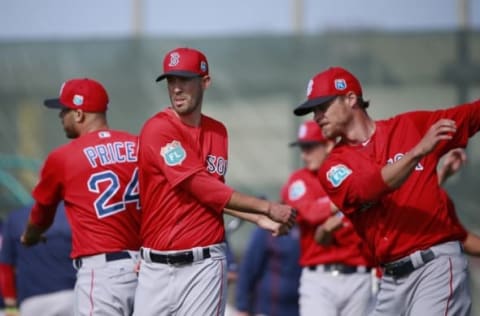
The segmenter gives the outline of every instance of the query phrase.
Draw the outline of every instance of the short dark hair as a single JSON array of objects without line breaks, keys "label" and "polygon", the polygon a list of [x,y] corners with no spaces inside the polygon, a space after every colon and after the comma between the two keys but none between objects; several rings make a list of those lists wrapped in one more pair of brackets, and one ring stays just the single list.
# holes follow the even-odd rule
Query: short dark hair
[{"label": "short dark hair", "polygon": [[358,96],[358,103],[361,108],[365,109],[369,107],[370,101],[368,100],[364,100],[362,96]]}]

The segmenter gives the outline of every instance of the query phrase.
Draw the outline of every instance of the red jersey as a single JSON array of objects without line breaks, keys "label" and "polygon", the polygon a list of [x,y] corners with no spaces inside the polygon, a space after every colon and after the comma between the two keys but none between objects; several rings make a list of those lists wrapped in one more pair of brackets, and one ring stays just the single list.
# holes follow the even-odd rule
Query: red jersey
[{"label": "red jersey", "polygon": [[330,200],[324,191],[319,180],[319,176],[317,172],[313,172],[304,168],[296,171],[290,176],[287,182],[282,188],[281,195],[283,202],[292,206],[298,211],[297,220],[301,234],[301,242],[300,265],[305,266],[333,263],[341,263],[354,266],[373,266],[373,262],[367,260],[368,256],[368,252],[364,244],[355,232],[351,223],[347,218],[343,218],[344,226],[333,233],[333,241],[331,245],[325,246],[320,245],[315,242],[314,237],[316,228],[332,215],[331,210]]},{"label": "red jersey", "polygon": [[60,201],[64,200],[66,212],[72,231],[72,258],[123,250],[138,250],[140,246],[139,228],[140,222],[140,211],[138,185],[137,156],[137,137],[126,132],[110,130],[100,130],[83,135],[60,147],[50,153],[47,158],[41,171],[40,180],[33,192],[34,199],[40,204],[47,206],[57,205]]},{"label": "red jersey", "polygon": [[[192,188],[183,187],[185,180],[199,172],[208,173],[208,179],[224,182],[227,165],[228,153],[227,131],[223,124],[202,114],[200,127],[194,127],[184,124],[176,115],[172,109],[168,108],[149,119],[145,124],[140,134],[139,149],[139,177],[141,192],[142,216],[141,233],[143,246],[159,250],[177,250],[210,245],[224,241],[223,209],[227,203],[233,191],[226,192],[214,192],[206,186],[200,189],[203,192],[191,192]],[[210,196],[210,203],[206,203],[198,197],[203,196]]]},{"label": "red jersey", "polygon": [[[352,221],[358,233],[374,250],[377,260],[381,263],[387,263],[408,255],[414,251],[428,248],[436,244],[465,238],[465,232],[454,215],[453,205],[439,186],[436,169],[440,157],[452,149],[466,146],[469,138],[480,129],[480,101],[472,103],[444,110],[410,112],[389,119],[376,122],[376,129],[370,140],[362,145],[354,146],[342,143],[336,146],[321,168],[321,182],[330,197]],[[457,131],[449,141],[441,141],[434,151],[424,157],[401,187],[393,191],[387,187],[381,176],[381,169],[386,165],[400,159],[418,143],[433,124],[444,117],[456,121]]]}]

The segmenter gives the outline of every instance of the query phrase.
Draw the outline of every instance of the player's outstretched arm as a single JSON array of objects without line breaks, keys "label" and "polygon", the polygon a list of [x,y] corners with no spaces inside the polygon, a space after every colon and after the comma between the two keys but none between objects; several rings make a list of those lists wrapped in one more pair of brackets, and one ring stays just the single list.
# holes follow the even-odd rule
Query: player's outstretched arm
[{"label": "player's outstretched arm", "polygon": [[455,121],[448,119],[441,119],[433,124],[421,140],[411,151],[407,153],[400,159],[391,164],[389,164],[382,168],[381,174],[384,181],[390,188],[395,189],[401,186],[413,171],[420,160],[426,155],[433,151],[439,142],[443,140],[448,140],[452,139],[452,134],[456,132],[456,125]]},{"label": "player's outstretched arm", "polygon": [[334,216],[329,217],[323,224],[318,226],[315,232],[314,237],[315,241],[319,244],[323,245],[327,245],[331,244],[332,240],[332,233],[337,230],[341,228],[343,225],[343,221],[342,217],[334,215]]},{"label": "player's outstretched arm", "polygon": [[[291,226],[295,223],[296,211],[290,206],[268,201],[254,196],[248,195],[235,191],[230,187],[226,185],[219,180],[209,176],[206,171],[198,172],[184,180],[179,185],[191,194],[201,203],[210,206],[211,208],[220,212],[227,208],[240,212],[260,214],[270,217],[272,220]],[[205,188],[209,188],[207,194]]]},{"label": "player's outstretched arm", "polygon": [[230,209],[225,209],[224,211],[225,213],[248,221],[272,233],[273,236],[279,236],[283,235],[288,234],[291,227],[287,225],[276,222],[264,215],[258,214],[241,212]]},{"label": "player's outstretched arm", "polygon": [[284,224],[291,228],[295,223],[297,211],[290,206],[269,201],[235,191],[231,195],[230,199],[227,203],[226,208],[241,212],[261,214],[269,217],[274,221]]},{"label": "player's outstretched arm", "polygon": [[24,232],[21,236],[21,243],[26,246],[32,246],[40,242],[46,242],[46,238],[43,234],[53,223],[57,207],[57,203],[50,205],[43,205],[37,202],[36,201],[32,208],[28,222],[26,228]]}]

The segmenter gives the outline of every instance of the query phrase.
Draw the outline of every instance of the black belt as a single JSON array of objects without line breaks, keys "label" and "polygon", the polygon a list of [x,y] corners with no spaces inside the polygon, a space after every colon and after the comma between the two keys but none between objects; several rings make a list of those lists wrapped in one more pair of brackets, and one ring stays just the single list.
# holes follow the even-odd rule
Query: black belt
[{"label": "black belt", "polygon": [[[410,258],[406,260],[390,263],[383,265],[384,269],[384,275],[391,276],[395,278],[399,278],[405,276],[409,274],[415,270],[415,268]],[[428,249],[429,250],[424,250],[420,252],[420,255],[424,264],[425,264],[431,261],[436,257],[432,250]]]},{"label": "black belt", "polygon": [[[333,264],[328,264],[320,265],[323,267],[323,271],[326,272],[336,272],[344,274],[361,273],[365,273],[370,272],[372,268],[371,267],[367,267],[353,266],[342,264],[337,263]],[[319,266],[315,265],[311,266],[308,266],[308,269],[312,271],[316,271]]]},{"label": "black belt", "polygon": [[[129,252],[123,251],[119,251],[117,252],[107,253],[103,254],[105,255],[105,261],[107,262],[124,259],[131,258],[131,254],[130,256]],[[74,259],[74,265],[77,269],[81,268],[82,264],[82,259],[81,257],[79,258]]]},{"label": "black belt", "polygon": [[[150,250],[150,257],[151,261],[156,263],[171,264],[186,264],[194,262],[194,258],[193,251],[187,251],[179,252],[168,254],[162,254],[154,253]],[[209,258],[211,257],[209,248],[202,248],[203,259]],[[141,254],[144,259],[144,251],[142,248]]]}]

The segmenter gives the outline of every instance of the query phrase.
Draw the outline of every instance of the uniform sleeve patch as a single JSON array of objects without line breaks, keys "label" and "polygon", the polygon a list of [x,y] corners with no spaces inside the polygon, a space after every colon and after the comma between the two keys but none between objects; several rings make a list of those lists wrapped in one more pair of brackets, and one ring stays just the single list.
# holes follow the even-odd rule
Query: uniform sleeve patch
[{"label": "uniform sleeve patch", "polygon": [[296,180],[290,185],[288,193],[289,197],[290,200],[293,201],[297,200],[302,197],[305,193],[306,192],[306,188],[305,184],[303,180]]},{"label": "uniform sleeve patch", "polygon": [[161,155],[164,159],[165,164],[169,166],[174,166],[179,165],[184,161],[187,156],[186,152],[182,145],[179,141],[175,140],[170,143],[167,144],[161,148],[160,153]]},{"label": "uniform sleeve patch", "polygon": [[350,169],[346,166],[342,164],[337,165],[333,166],[328,170],[327,175],[327,179],[333,186],[334,187],[339,187],[346,178],[352,174],[352,170]]}]

